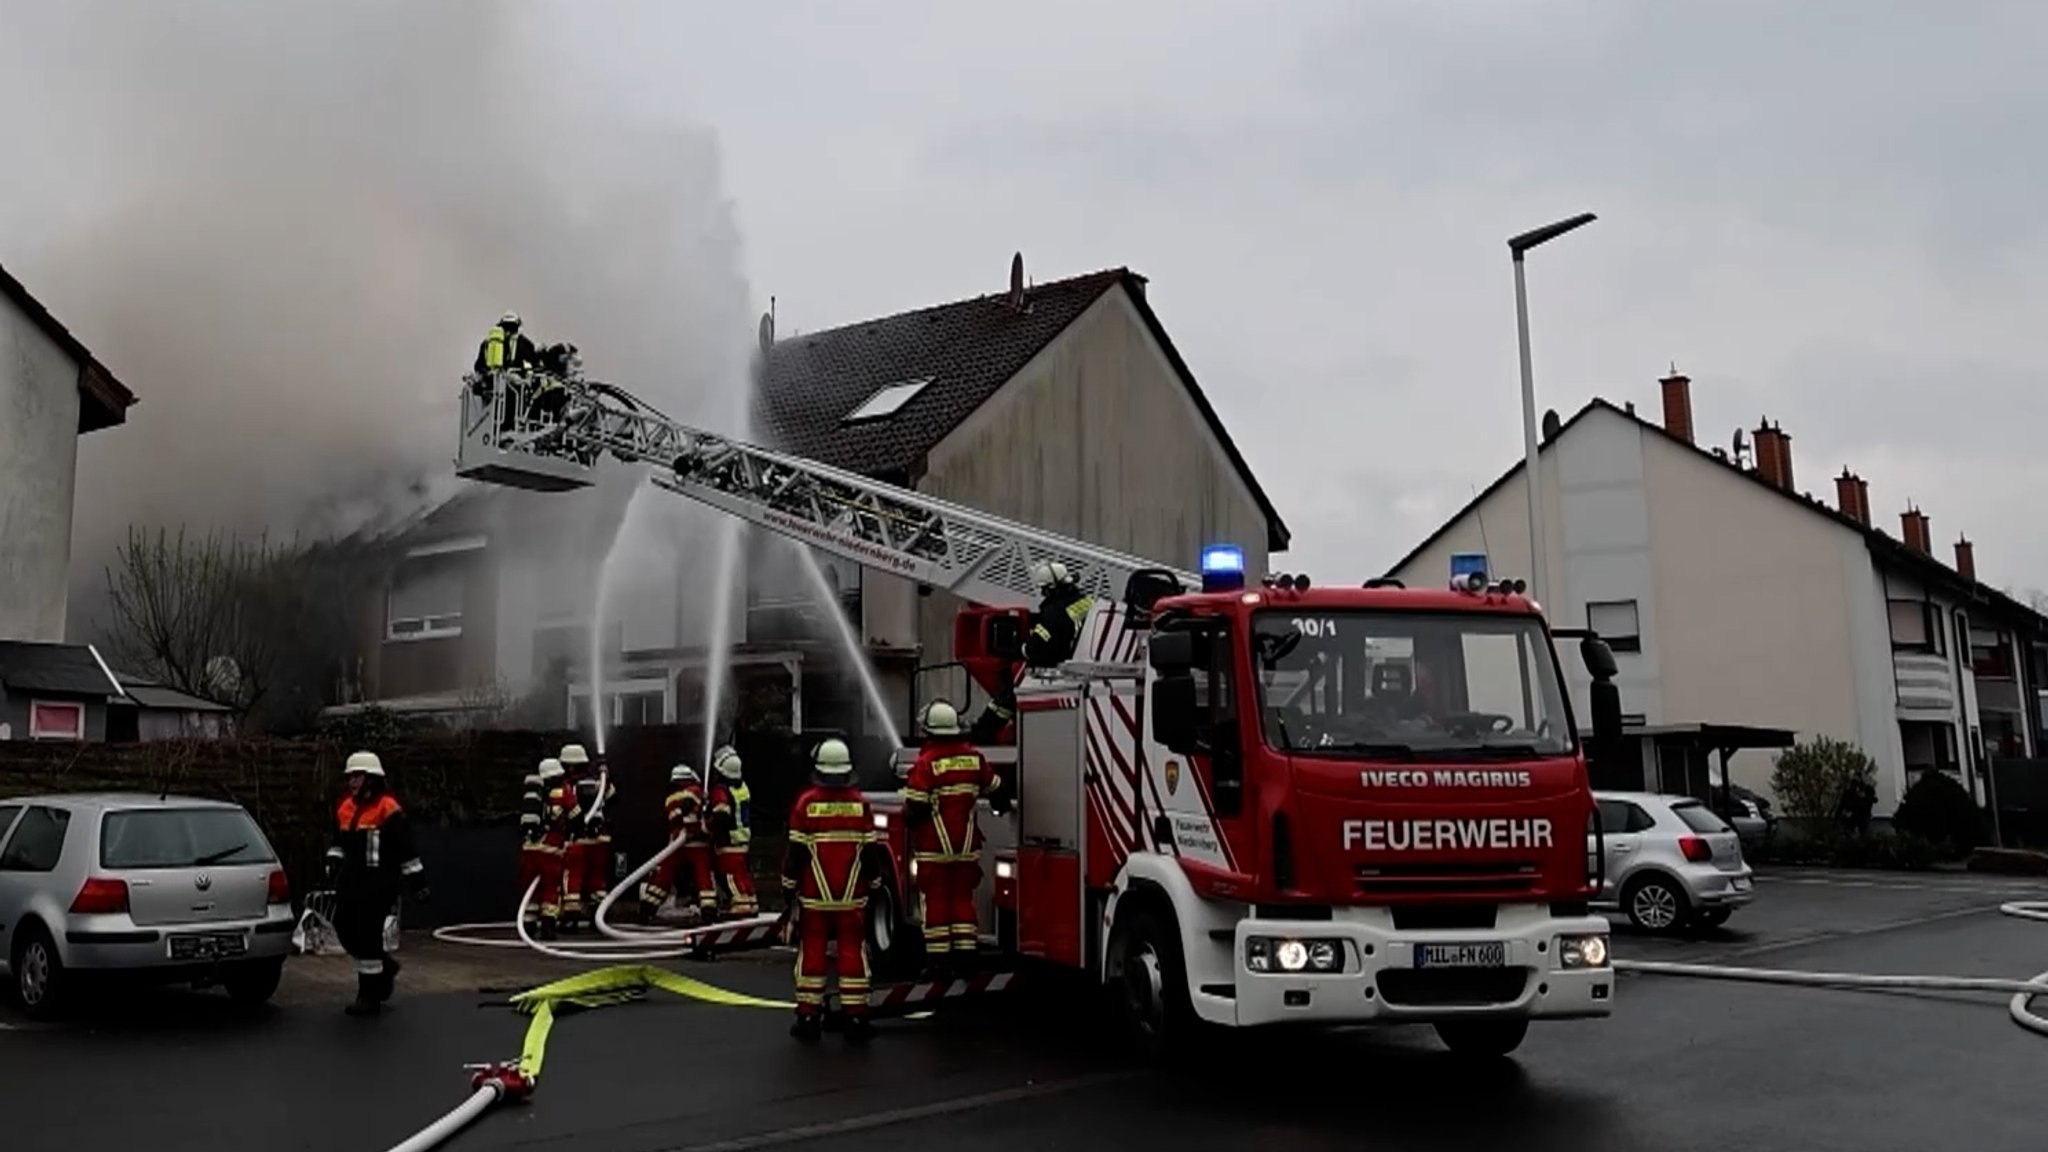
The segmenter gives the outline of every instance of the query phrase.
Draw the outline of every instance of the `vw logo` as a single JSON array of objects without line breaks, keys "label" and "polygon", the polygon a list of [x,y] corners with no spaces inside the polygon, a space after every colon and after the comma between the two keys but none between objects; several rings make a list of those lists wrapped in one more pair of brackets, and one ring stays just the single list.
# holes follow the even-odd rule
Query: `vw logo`
[{"label": "vw logo", "polygon": [[211,880],[209,876],[202,873],[197,876],[195,880],[195,886],[200,891],[205,891],[211,888]]}]

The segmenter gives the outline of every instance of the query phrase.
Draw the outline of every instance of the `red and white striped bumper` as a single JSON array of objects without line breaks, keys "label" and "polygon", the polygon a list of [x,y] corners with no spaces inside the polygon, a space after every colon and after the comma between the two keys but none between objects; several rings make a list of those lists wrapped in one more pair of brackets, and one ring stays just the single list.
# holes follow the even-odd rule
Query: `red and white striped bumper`
[{"label": "red and white striped bumper", "polygon": [[995,972],[947,981],[930,981],[889,985],[873,989],[869,996],[870,1013],[918,1012],[937,1006],[940,1002],[997,993],[1007,990],[1013,985],[1017,974],[1013,972]]},{"label": "red and white striped bumper", "polygon": [[779,924],[771,922],[767,923],[708,930],[690,938],[689,944],[702,953],[731,952],[768,947],[779,943]]}]

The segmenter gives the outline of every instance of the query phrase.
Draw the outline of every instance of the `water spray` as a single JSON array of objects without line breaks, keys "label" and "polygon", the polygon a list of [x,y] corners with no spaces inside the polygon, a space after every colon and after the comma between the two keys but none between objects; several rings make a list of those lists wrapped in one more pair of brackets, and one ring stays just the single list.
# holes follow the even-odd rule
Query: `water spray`
[{"label": "water spray", "polygon": [[731,626],[733,614],[733,600],[738,588],[740,521],[730,517],[720,517],[716,526],[712,606],[713,615],[709,627],[710,635],[704,670],[705,711],[703,718],[703,745],[699,762],[708,775],[713,752],[718,744],[717,735],[725,690],[731,682]]},{"label": "water spray", "polygon": [[818,560],[809,548],[794,541],[788,541],[815,592],[834,625],[843,649],[858,674],[866,703],[887,737],[892,750],[903,746],[903,738],[894,721],[891,708],[882,693],[855,629]]}]

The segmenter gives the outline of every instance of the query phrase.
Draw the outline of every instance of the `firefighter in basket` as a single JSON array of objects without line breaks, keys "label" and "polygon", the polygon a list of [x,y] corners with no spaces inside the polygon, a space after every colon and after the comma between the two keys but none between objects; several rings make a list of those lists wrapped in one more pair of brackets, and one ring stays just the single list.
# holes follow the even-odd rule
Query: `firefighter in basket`
[{"label": "firefighter in basket", "polygon": [[336,838],[326,854],[326,876],[336,895],[336,935],[353,962],[357,980],[356,999],[345,1008],[349,1016],[376,1016],[394,991],[400,964],[385,948],[385,920],[395,915],[402,887],[410,887],[414,899],[424,904],[429,896],[423,866],[415,853],[409,820],[389,790],[384,768],[374,752],[353,753],[345,764],[348,791],[336,807]]},{"label": "firefighter in basket", "polygon": [[928,704],[921,722],[927,737],[903,787],[904,811],[916,884],[923,907],[922,921],[927,961],[938,968],[956,957],[971,957],[980,943],[975,897],[981,878],[978,808],[981,800],[994,794],[1003,783],[986,759],[963,737],[956,709],[942,698]]},{"label": "firefighter in basket", "polygon": [[870,807],[854,782],[850,749],[840,740],[821,741],[813,756],[814,782],[796,798],[788,819],[788,848],[783,867],[784,933],[796,942],[795,1019],[790,1034],[804,1042],[815,1041],[822,1030],[829,975],[837,973],[838,1021],[848,1041],[861,1044],[869,1038],[868,999],[871,981],[865,943],[868,893],[881,883],[889,865],[885,849],[877,841]]},{"label": "firefighter in basket", "polygon": [[[1030,613],[1023,654],[1026,667],[1035,670],[1052,670],[1072,658],[1094,599],[1082,592],[1061,561],[1034,561],[1030,571],[1042,597],[1038,607]],[[1015,718],[1014,669],[1005,666],[998,688],[973,723],[969,738],[977,743],[993,743]]]},{"label": "firefighter in basket", "polygon": [[670,772],[671,788],[664,802],[669,842],[681,841],[683,846],[660,862],[650,880],[644,883],[640,895],[642,917],[652,919],[674,890],[684,897],[678,902],[685,908],[696,908],[701,916],[706,908],[715,909],[715,894],[707,890],[711,881],[709,844],[703,828],[704,796],[699,776],[690,766],[678,764]]},{"label": "firefighter in basket", "polygon": [[751,917],[759,913],[756,894],[749,869],[751,797],[743,776],[743,763],[735,749],[726,744],[715,751],[713,762],[714,776],[710,799],[709,828],[718,876],[723,883],[727,914],[735,918]]}]

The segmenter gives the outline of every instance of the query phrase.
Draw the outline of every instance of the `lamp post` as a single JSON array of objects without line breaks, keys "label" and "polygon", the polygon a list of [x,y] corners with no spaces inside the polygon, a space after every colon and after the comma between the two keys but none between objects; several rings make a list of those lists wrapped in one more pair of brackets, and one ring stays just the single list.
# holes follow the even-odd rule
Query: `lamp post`
[{"label": "lamp post", "polygon": [[1513,267],[1516,302],[1525,447],[1525,487],[1527,498],[1531,555],[1531,569],[1528,579],[1530,597],[1540,600],[1546,593],[1547,559],[1539,495],[1539,438],[1532,367],[1523,257],[1529,250],[1592,222],[1597,218],[1594,213],[1584,213],[1514,236],[1508,240]]}]

